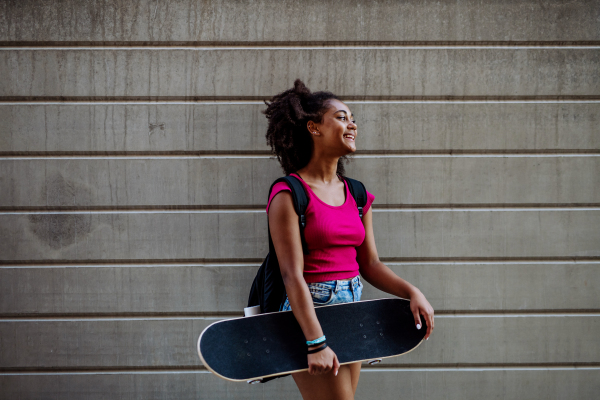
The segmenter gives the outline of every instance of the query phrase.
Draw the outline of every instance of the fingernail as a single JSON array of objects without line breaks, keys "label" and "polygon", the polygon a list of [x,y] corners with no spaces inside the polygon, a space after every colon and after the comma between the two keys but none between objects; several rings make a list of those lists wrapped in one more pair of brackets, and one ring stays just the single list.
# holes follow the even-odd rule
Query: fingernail
[{"label": "fingernail", "polygon": [[338,371],[336,371],[334,375],[337,376],[338,375]]},{"label": "fingernail", "polygon": [[425,339],[428,340],[429,340],[429,338]]},{"label": "fingernail", "polygon": [[417,324],[416,327],[419,331],[421,329],[421,325],[419,324]]}]

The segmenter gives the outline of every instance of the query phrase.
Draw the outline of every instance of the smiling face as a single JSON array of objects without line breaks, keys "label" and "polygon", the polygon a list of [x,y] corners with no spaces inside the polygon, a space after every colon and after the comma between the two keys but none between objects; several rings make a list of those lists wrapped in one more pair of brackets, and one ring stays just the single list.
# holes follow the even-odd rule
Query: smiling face
[{"label": "smiling face", "polygon": [[350,109],[343,102],[333,99],[327,102],[328,107],[320,123],[309,121],[307,125],[308,130],[311,132],[316,150],[321,151],[329,155],[340,157],[356,151],[356,146],[355,142],[357,135],[357,127]]}]

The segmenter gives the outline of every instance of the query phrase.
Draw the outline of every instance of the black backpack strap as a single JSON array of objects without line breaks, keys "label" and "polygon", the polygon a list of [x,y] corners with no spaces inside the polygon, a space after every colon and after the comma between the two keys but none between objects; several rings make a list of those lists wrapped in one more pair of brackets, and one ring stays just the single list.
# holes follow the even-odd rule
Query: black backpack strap
[{"label": "black backpack strap", "polygon": [[364,186],[360,181],[350,178],[344,177],[344,179],[348,185],[351,194],[355,200],[358,208],[360,218],[362,219],[363,215],[363,209],[367,202],[367,194],[366,190]]},{"label": "black backpack strap", "polygon": [[306,211],[308,204],[308,197],[302,183],[296,178],[292,176],[286,176],[276,180],[271,186],[269,193],[269,198],[275,184],[281,182],[285,182],[291,190],[294,208],[299,218],[299,223],[303,253],[305,254],[309,254],[308,246],[305,239],[304,232],[306,224]]}]

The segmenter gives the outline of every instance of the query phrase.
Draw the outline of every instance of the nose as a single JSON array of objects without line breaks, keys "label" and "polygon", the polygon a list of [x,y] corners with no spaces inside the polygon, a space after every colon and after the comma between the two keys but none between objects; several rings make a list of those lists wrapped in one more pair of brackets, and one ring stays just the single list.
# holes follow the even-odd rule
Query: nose
[{"label": "nose", "polygon": [[354,122],[350,120],[348,125],[348,129],[352,129],[357,130],[357,124]]}]

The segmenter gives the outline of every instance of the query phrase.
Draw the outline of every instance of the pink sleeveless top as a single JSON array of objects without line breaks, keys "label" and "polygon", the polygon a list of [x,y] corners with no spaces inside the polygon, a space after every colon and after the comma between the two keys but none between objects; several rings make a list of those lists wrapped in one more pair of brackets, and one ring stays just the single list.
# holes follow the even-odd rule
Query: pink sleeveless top
[{"label": "pink sleeveless top", "polygon": [[[344,204],[340,206],[332,206],[325,203],[315,195],[306,183],[300,179],[306,190],[309,200],[306,215],[305,237],[310,254],[304,256],[304,269],[303,274],[306,282],[310,283],[352,278],[359,274],[359,266],[356,258],[357,254],[356,247],[361,245],[365,237],[365,230],[358,213],[357,206],[346,184],[346,199]],[[271,200],[280,192],[286,190],[291,191],[285,182],[280,182],[274,186],[268,201],[267,214]],[[371,193],[367,192],[367,202],[363,210],[363,216],[368,211],[375,198]],[[297,174],[291,174],[298,178]]]}]

